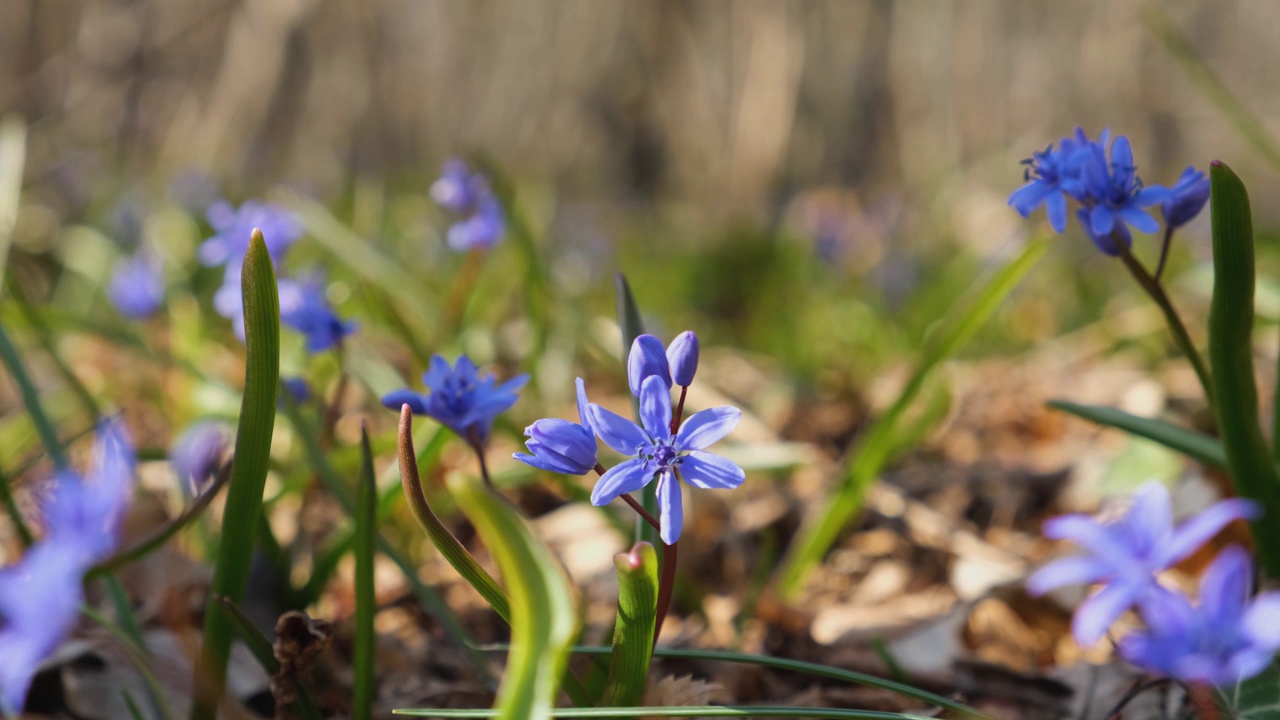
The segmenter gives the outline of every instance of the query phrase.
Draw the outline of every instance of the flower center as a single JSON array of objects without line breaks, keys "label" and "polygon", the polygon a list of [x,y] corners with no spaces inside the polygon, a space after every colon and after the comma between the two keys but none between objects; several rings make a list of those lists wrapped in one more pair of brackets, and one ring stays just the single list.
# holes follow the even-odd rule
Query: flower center
[{"label": "flower center", "polygon": [[662,467],[667,467],[678,463],[679,459],[678,452],[669,442],[665,442],[659,441],[652,446],[650,459],[656,464]]}]

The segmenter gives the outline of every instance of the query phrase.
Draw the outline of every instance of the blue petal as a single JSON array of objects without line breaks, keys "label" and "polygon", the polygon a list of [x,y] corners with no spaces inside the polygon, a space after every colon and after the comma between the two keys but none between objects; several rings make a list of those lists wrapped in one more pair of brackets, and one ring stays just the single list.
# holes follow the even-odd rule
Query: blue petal
[{"label": "blue petal", "polygon": [[683,520],[683,505],[680,484],[672,471],[668,470],[659,476],[656,491],[658,505],[659,509],[660,535],[664,543],[671,545],[677,542],[682,532]]},{"label": "blue petal", "polygon": [[402,405],[408,404],[414,414],[423,415],[427,414],[427,396],[406,388],[394,391],[383,396],[381,402],[383,406],[393,410],[399,411]]},{"label": "blue petal", "polygon": [[1049,196],[1046,201],[1046,209],[1051,226],[1056,232],[1061,233],[1065,231],[1067,220],[1067,206],[1066,199],[1063,193],[1057,192]]},{"label": "blue petal", "polygon": [[1159,223],[1151,216],[1137,207],[1131,207],[1128,206],[1118,209],[1117,214],[1121,220],[1130,225],[1141,232],[1148,233],[1153,233],[1159,229]]},{"label": "blue petal", "polygon": [[1056,190],[1051,184],[1039,181],[1034,181],[1011,193],[1007,203],[1024,217],[1028,217],[1049,196]]},{"label": "blue petal", "polygon": [[1231,546],[1222,550],[1205,571],[1200,584],[1200,609],[1209,623],[1221,627],[1231,626],[1238,622],[1244,611],[1251,591],[1252,577],[1251,561],[1247,553],[1239,546]]},{"label": "blue petal", "polygon": [[1042,529],[1045,537],[1056,540],[1069,539],[1101,559],[1113,558],[1119,562],[1132,557],[1133,553],[1132,549],[1118,539],[1108,527],[1087,516],[1078,514],[1071,514],[1052,518],[1044,523]]},{"label": "blue petal", "polygon": [[1166,567],[1179,562],[1189,556],[1210,540],[1231,522],[1238,519],[1253,520],[1261,516],[1261,507],[1247,499],[1234,498],[1219,502],[1195,515],[1173,531],[1172,536],[1161,548],[1161,562]]},{"label": "blue petal", "polygon": [[1091,557],[1082,555],[1058,559],[1043,566],[1033,573],[1026,581],[1025,586],[1031,596],[1040,596],[1060,587],[1097,582],[1112,572],[1111,567]]},{"label": "blue petal", "polygon": [[702,450],[720,440],[735,428],[741,418],[741,411],[731,406],[720,406],[698,412],[684,421],[677,434],[676,445],[682,450]]},{"label": "blue petal", "polygon": [[1077,643],[1083,648],[1091,647],[1101,639],[1112,624],[1131,607],[1140,601],[1148,588],[1148,584],[1132,584],[1118,581],[1104,587],[1080,605],[1075,614],[1072,625],[1073,633]]},{"label": "blue petal", "polygon": [[451,368],[447,360],[442,356],[437,354],[432,356],[428,369],[422,376],[424,386],[434,391],[442,389],[452,372]]},{"label": "blue petal", "polygon": [[671,385],[671,378],[665,348],[657,338],[646,333],[635,337],[627,357],[629,387],[634,396],[639,396],[643,382],[647,377],[654,375],[661,377],[669,389]]},{"label": "blue petal", "polygon": [[666,354],[674,383],[683,386],[687,386],[691,384],[696,373],[700,352],[700,345],[696,334],[691,331],[685,331],[677,336],[667,348]]},{"label": "blue petal", "polygon": [[624,455],[635,456],[639,447],[650,444],[651,440],[641,428],[631,421],[603,408],[592,402],[587,409],[590,424],[599,438],[612,449]]},{"label": "blue petal", "polygon": [[1274,652],[1280,649],[1280,592],[1268,591],[1256,597],[1241,619],[1241,629],[1253,642]]},{"label": "blue petal", "polygon": [[745,481],[745,472],[740,466],[720,456],[702,451],[694,451],[683,457],[679,465],[681,479],[692,486],[704,489],[733,489],[738,487]]},{"label": "blue petal", "polygon": [[575,379],[578,412],[580,421],[589,431],[593,432],[590,421],[588,420],[587,407],[589,403],[586,394],[584,380],[580,377]]},{"label": "blue petal", "polygon": [[1110,235],[1115,225],[1116,220],[1114,212],[1108,207],[1104,205],[1098,205],[1093,208],[1090,213],[1090,228],[1093,234],[1098,237],[1105,237]]},{"label": "blue petal", "polygon": [[653,473],[646,462],[638,459],[633,459],[624,462],[608,470],[597,482],[592,492],[591,499],[592,504],[596,506],[604,506],[621,495],[637,491],[645,486],[653,478]]},{"label": "blue petal", "polygon": [[643,381],[639,398],[639,413],[644,428],[653,440],[670,440],[670,425],[672,418],[672,410],[669,385],[663,382],[662,378],[655,376],[650,376]]},{"label": "blue petal", "polygon": [[558,458],[553,455],[545,454],[514,453],[513,458],[530,466],[550,472],[561,474],[583,474],[562,458]]}]

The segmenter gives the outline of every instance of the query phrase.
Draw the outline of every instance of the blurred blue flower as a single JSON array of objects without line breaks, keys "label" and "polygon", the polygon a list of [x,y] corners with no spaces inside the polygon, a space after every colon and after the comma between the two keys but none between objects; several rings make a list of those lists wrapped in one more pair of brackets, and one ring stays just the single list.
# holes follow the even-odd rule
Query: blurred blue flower
[{"label": "blurred blue flower", "polygon": [[460,355],[453,367],[440,355],[434,355],[428,370],[423,375],[423,384],[432,391],[428,394],[421,394],[408,389],[394,391],[382,397],[382,405],[398,412],[403,404],[408,404],[413,413],[432,417],[475,445],[482,445],[487,441],[494,419],[517,401],[516,391],[528,381],[528,375],[519,375],[499,384],[492,375],[479,377],[474,362],[465,355]]},{"label": "blurred blue flower", "polygon": [[1210,184],[1207,175],[1193,167],[1186,167],[1175,186],[1169,188],[1169,195],[1161,204],[1162,214],[1168,228],[1177,228],[1189,222],[1197,216],[1208,202],[1210,195]]},{"label": "blurred blue flower", "polygon": [[696,373],[700,352],[699,340],[694,332],[686,331],[676,336],[667,349],[666,355],[674,384],[685,387],[691,384]]},{"label": "blurred blue flower", "polygon": [[19,562],[0,570],[0,662],[0,715],[20,715],[32,680],[39,666],[59,645],[75,626],[83,599],[82,576],[86,566],[81,548],[76,543],[49,539],[35,544]]},{"label": "blurred blue flower", "polygon": [[655,479],[662,541],[673,545],[681,536],[683,521],[683,507],[679,480],[702,489],[731,489],[740,486],[746,477],[744,471],[733,462],[704,450],[732,431],[742,415],[736,407],[722,406],[698,412],[685,420],[675,435],[671,434],[672,409],[669,385],[657,374],[646,377],[641,388],[639,407],[641,426],[593,403],[586,408],[590,425],[605,444],[621,454],[632,458],[608,470],[598,481],[590,499],[595,506],[603,506],[621,495],[639,490]]},{"label": "blurred blue flower", "polygon": [[579,423],[553,418],[540,419],[527,427],[524,434],[530,439],[525,442],[530,453],[514,453],[513,458],[533,467],[557,473],[580,475],[586,474],[597,466],[597,443],[587,417],[588,403],[583,380],[577,377],[576,383]]},{"label": "blurred blue flower", "polygon": [[280,380],[282,396],[286,392],[295,404],[301,404],[307,402],[311,396],[310,390],[304,378],[303,377],[282,377]]},{"label": "blurred blue flower", "polygon": [[1027,581],[1026,586],[1031,595],[1040,595],[1066,585],[1104,583],[1104,587],[1088,599],[1077,609],[1073,621],[1073,633],[1080,646],[1091,646],[1103,637],[1110,625],[1128,609],[1143,601],[1158,587],[1156,574],[1186,558],[1233,520],[1258,518],[1261,509],[1254,503],[1243,499],[1230,499],[1219,502],[1194,516],[1177,528],[1173,527],[1171,503],[1167,490],[1159,482],[1148,482],[1136,491],[1128,514],[1116,521],[1105,524],[1088,516],[1076,514],[1057,517],[1045,522],[1043,534],[1052,539],[1069,539],[1082,546],[1089,554],[1055,560],[1036,571]]},{"label": "blurred blue flower", "polygon": [[333,310],[326,297],[323,279],[317,274],[305,280],[281,284],[279,297],[282,322],[305,335],[307,352],[318,353],[338,345],[344,337],[354,332],[358,326],[355,322],[341,320]]},{"label": "blurred blue flower", "polygon": [[88,563],[100,559],[115,549],[119,528],[132,496],[132,483],[136,460],[131,442],[121,421],[109,418],[99,425],[95,441],[93,472],[85,477],[70,471],[59,473],[54,491],[43,511],[49,539],[68,542],[81,548]]},{"label": "blurred blue flower", "polygon": [[447,239],[450,248],[458,252],[474,249],[488,249],[500,242],[505,232],[505,220],[502,207],[497,197],[493,194],[488,181],[482,174],[474,172],[461,160],[451,159],[445,163],[441,177],[431,186],[431,196],[440,206],[463,217],[448,228]]},{"label": "blurred blue flower", "polygon": [[1117,240],[1128,246],[1130,240],[1127,225],[1145,233],[1151,233],[1160,229],[1157,221],[1141,208],[1160,204],[1171,196],[1169,190],[1160,186],[1144,186],[1137,176],[1131,146],[1126,136],[1117,136],[1108,152],[1104,143],[1094,143],[1088,148],[1083,175],[1084,184],[1081,219],[1089,234],[1100,250],[1109,255],[1117,255],[1121,251],[1115,244]]},{"label": "blurred blue flower", "polygon": [[183,432],[175,442],[169,454],[170,462],[179,478],[191,489],[198,492],[216,473],[219,469],[228,444],[228,434],[220,423],[212,421],[201,421],[192,425]]},{"label": "blurred blue flower", "polygon": [[93,472],[86,478],[69,471],[59,473],[49,502],[44,508],[45,537],[33,546],[18,563],[0,570],[0,680],[0,711],[12,714],[20,711],[37,667],[56,648],[75,625],[82,600],[82,575],[91,565],[115,550],[118,531],[131,495],[135,456],[130,440],[119,420],[105,420],[100,424],[95,442]]},{"label": "blurred blue flower", "polygon": [[201,263],[208,266],[215,266],[229,263],[238,265],[247,251],[253,228],[261,229],[272,260],[278,262],[288,248],[302,236],[303,228],[293,214],[273,204],[249,200],[236,208],[226,201],[215,202],[206,210],[206,218],[217,233],[200,244],[198,252]]},{"label": "blurred blue flower", "polygon": [[[1084,186],[1081,176],[1082,167],[1087,157],[1088,148],[1095,143],[1086,136],[1082,129],[1077,129],[1074,137],[1063,138],[1056,149],[1051,144],[1042,152],[1034,153],[1032,158],[1022,161],[1027,167],[1023,176],[1028,184],[1012,193],[1007,203],[1025,218],[1041,206],[1045,206],[1052,227],[1059,233],[1065,231],[1067,220],[1067,197],[1081,198]],[[1098,142],[1105,143],[1110,133],[1104,130]]]},{"label": "blurred blue flower", "polygon": [[131,319],[141,319],[152,315],[163,305],[165,290],[161,267],[157,257],[146,251],[141,251],[131,258],[118,261],[115,266],[107,290],[109,299],[121,314]]},{"label": "blurred blue flower", "polygon": [[1139,606],[1148,629],[1128,634],[1119,643],[1120,652],[1129,662],[1185,682],[1210,684],[1221,687],[1234,684],[1258,674],[1270,664],[1280,646],[1280,592],[1266,592],[1250,601],[1252,582],[1251,559],[1242,548],[1231,546],[1223,550],[1203,575],[1200,586],[1200,604],[1194,608],[1182,595],[1163,589],[1151,593]]}]

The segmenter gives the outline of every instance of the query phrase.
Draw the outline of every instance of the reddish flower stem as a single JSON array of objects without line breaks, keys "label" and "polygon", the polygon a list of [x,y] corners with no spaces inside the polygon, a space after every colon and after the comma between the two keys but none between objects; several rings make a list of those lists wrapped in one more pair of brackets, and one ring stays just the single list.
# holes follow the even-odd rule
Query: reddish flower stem
[{"label": "reddish flower stem", "polygon": [[[661,574],[659,580],[659,587],[656,605],[656,618],[653,641],[655,646],[669,609],[673,593],[678,553],[677,544],[664,544]],[[621,494],[621,498],[651,526],[660,534],[661,530],[660,521],[647,511],[629,494]],[[598,475],[602,475],[606,472],[602,464],[597,463],[595,469]]]}]

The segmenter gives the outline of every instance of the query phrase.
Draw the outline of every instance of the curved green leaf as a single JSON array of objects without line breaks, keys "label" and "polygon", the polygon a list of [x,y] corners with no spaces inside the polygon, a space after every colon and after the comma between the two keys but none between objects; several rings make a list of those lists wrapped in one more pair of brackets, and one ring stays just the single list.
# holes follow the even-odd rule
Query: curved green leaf
[{"label": "curved green leaf", "polygon": [[234,460],[223,520],[222,532],[205,617],[202,651],[197,663],[192,718],[196,720],[214,720],[224,689],[232,636],[227,616],[214,598],[225,597],[234,602],[241,601],[246,586],[268,467],[275,415],[279,374],[279,309],[276,281],[270,257],[262,233],[255,228],[243,263],[241,279],[246,337],[246,380],[235,444]]},{"label": "curved green leaf", "polygon": [[512,602],[512,639],[506,671],[498,691],[495,716],[507,720],[542,720],[552,716],[561,679],[567,666],[568,649],[576,634],[577,619],[568,578],[548,548],[537,538],[521,516],[504,500],[479,483],[462,479],[452,479],[449,484],[450,491],[494,556],[509,589]]},{"label": "curved green leaf", "polygon": [[657,553],[651,544],[642,542],[636,544],[629,553],[616,554],[614,558],[619,584],[618,610],[613,639],[608,681],[604,701],[607,706],[638,705],[642,700],[647,681],[655,634],[658,593],[658,568]]},{"label": "curved green leaf", "polygon": [[1243,183],[1225,164],[1214,160],[1210,169],[1212,234],[1213,238],[1214,282],[1209,321],[1209,352],[1216,419],[1223,441],[1228,468],[1238,493],[1259,502],[1264,507],[1264,516],[1254,523],[1255,537],[1263,566],[1271,577],[1280,577],[1280,536],[1271,531],[1280,520],[1280,478],[1261,429],[1252,351],[1255,279],[1254,242],[1248,196]]},{"label": "curved green leaf", "polygon": [[1118,429],[1130,434],[1150,440],[1187,456],[1205,465],[1222,468],[1226,468],[1226,455],[1221,442],[1213,437],[1160,420],[1140,417],[1115,408],[1088,405],[1059,400],[1053,400],[1045,404],[1049,407],[1063,411],[1102,426]]},{"label": "curved green leaf", "polygon": [[439,519],[428,504],[421,483],[412,436],[412,414],[407,405],[401,408],[398,448],[400,471],[403,490],[411,512],[425,533],[446,560],[490,605],[505,622],[511,623],[511,609],[507,594],[497,582],[474,558]]},{"label": "curved green leaf", "polygon": [[1219,691],[1224,705],[1232,711],[1230,717],[1236,720],[1280,720],[1280,666],[1273,663],[1261,673],[1226,690]]},{"label": "curved green leaf", "polygon": [[[547,717],[558,718],[630,718],[653,717],[751,717],[818,718],[852,720],[934,720],[925,716],[879,711],[791,706],[663,706],[659,707],[591,708],[557,709]],[[487,718],[502,717],[495,710],[443,709],[407,709],[393,711],[399,715],[440,718]]]}]

